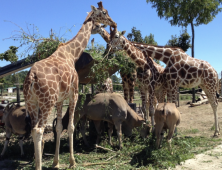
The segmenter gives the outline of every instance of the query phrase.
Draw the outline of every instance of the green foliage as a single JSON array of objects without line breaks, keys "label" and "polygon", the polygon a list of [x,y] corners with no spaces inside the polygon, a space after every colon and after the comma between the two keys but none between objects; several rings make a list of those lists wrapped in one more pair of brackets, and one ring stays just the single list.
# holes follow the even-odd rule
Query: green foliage
[{"label": "green foliage", "polygon": [[143,43],[150,44],[157,45],[157,43],[154,39],[154,34],[150,33],[150,35],[149,36],[145,36],[143,41],[145,42]]},{"label": "green foliage", "polygon": [[19,72],[15,74],[13,74],[6,76],[3,78],[4,82],[4,88],[11,87],[9,86],[14,86],[14,83],[23,83],[25,79],[28,72],[29,71],[23,71]]},{"label": "green foliage", "polygon": [[48,57],[52,55],[56,50],[58,47],[58,45],[62,42],[58,40],[60,39],[55,38],[57,39],[55,40],[44,41],[36,45],[35,52],[33,53],[36,57],[37,56],[38,61]]},{"label": "green foliage", "polygon": [[140,43],[144,42],[143,38],[142,37],[141,31],[140,30],[136,30],[136,27],[134,27],[131,29],[132,33],[128,33],[127,37],[129,41],[140,42]]},{"label": "green foliage", "polygon": [[132,72],[135,70],[136,66],[136,64],[128,57],[124,51],[119,51],[114,53],[116,54],[109,54],[106,52],[104,47],[100,45],[96,45],[94,48],[89,47],[84,51],[87,52],[93,57],[93,58],[95,62],[91,69],[91,72],[89,76],[90,77],[94,78],[98,83],[102,83],[106,78],[110,77],[108,70],[114,69],[118,69],[127,74]]},{"label": "green foliage", "polygon": [[18,56],[16,54],[18,50],[18,47],[12,46],[11,47],[10,45],[9,50],[5,51],[5,52],[0,54],[0,60],[4,60],[9,61],[12,63],[12,62],[16,62],[18,60]]},{"label": "green foliage", "polygon": [[170,40],[168,41],[166,45],[170,46],[174,46],[179,47],[185,51],[185,52],[191,47],[190,40],[190,35],[188,34],[186,29],[179,35],[181,36],[176,36],[176,35],[174,36],[172,35]]},{"label": "green foliage", "polygon": [[166,21],[168,18],[171,25],[185,26],[185,27],[189,24],[193,22],[194,26],[198,26],[202,24],[207,24],[212,21],[219,12],[221,12],[222,8],[219,8],[219,5],[222,4],[222,0],[194,0],[190,1],[172,0],[146,0],[147,3],[151,3],[153,8],[157,8],[158,15],[160,18],[165,17]]}]

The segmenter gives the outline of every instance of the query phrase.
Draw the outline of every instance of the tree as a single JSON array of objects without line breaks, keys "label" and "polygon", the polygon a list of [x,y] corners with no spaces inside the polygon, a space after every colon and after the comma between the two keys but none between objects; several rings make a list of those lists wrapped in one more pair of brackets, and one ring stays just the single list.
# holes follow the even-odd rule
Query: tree
[{"label": "tree", "polygon": [[133,27],[131,30],[132,33],[128,33],[127,37],[129,41],[139,42],[142,43],[143,41],[142,35],[140,30],[136,30],[136,27]]},{"label": "tree", "polygon": [[[207,24],[212,21],[219,12],[221,12],[222,8],[219,8],[219,5],[222,4],[222,0],[194,0],[190,1],[186,0],[180,1],[182,0],[146,0],[147,3],[151,3],[152,4],[152,8],[156,8],[159,17],[161,18],[165,17],[166,20],[170,19],[169,20],[170,24],[173,25],[183,26],[187,27],[190,23],[191,27],[192,33],[192,57],[194,57],[194,26],[198,26],[202,24]],[[195,97],[194,88],[193,91],[193,102],[195,102]]]},{"label": "tree", "polygon": [[175,35],[175,36],[172,35],[170,40],[168,41],[166,45],[169,46],[174,46],[179,47],[185,51],[185,52],[191,47],[190,40],[190,36],[187,32],[187,30],[184,30],[179,37]]},{"label": "tree", "polygon": [[0,60],[4,60],[12,62],[16,62],[18,60],[18,56],[16,54],[18,50],[18,47],[12,46],[11,47],[10,45],[9,50],[5,51],[5,52],[0,54]]},{"label": "tree", "polygon": [[151,32],[149,36],[145,36],[144,41],[143,39],[144,43],[149,44],[157,45],[157,43],[154,39],[154,34],[153,35]]}]

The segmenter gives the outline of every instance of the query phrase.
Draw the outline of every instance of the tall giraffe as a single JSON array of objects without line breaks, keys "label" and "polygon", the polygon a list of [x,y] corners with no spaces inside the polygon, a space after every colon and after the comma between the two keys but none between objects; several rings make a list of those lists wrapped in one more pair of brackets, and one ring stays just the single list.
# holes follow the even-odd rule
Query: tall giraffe
[{"label": "tall giraffe", "polygon": [[[120,70],[120,75],[122,79],[124,95],[124,99],[129,103],[133,103],[134,90],[136,78],[136,69],[134,72],[127,74],[125,72],[125,74],[121,71]],[[99,23],[95,23],[92,30],[92,34],[100,34],[104,40],[105,40],[107,44],[110,42],[110,35],[105,29],[106,25],[102,25]],[[114,51],[115,50],[112,50],[112,54]]]},{"label": "tall giraffe", "polygon": [[[141,84],[141,88],[146,92],[147,95],[147,90],[149,93],[149,103],[150,103],[149,107],[149,111],[151,115],[151,122],[153,127],[154,125],[154,108],[153,101],[154,103],[155,93],[154,95],[155,89],[156,89],[160,88],[163,84],[163,78],[161,73],[159,73],[157,68],[155,67],[154,62],[150,57],[145,57],[145,56],[140,50],[133,46],[131,42],[122,35],[126,32],[124,31],[120,33],[118,32],[116,27],[115,26],[113,31],[110,26],[110,35],[111,35],[110,39],[110,44],[112,48],[123,49],[133,61],[137,64],[139,72],[142,73],[138,78],[138,79]],[[148,101],[147,98],[146,101]]]},{"label": "tall giraffe", "polygon": [[219,136],[219,125],[217,111],[218,102],[217,99],[219,88],[218,90],[219,84],[218,75],[216,71],[208,62],[191,57],[182,50],[183,49],[173,47],[148,45],[146,44],[133,43],[133,45],[139,48],[143,53],[156,59],[165,62],[166,66],[164,73],[167,87],[167,97],[168,101],[176,103],[177,91],[178,87],[192,88],[198,86],[202,88],[206,94],[208,98],[214,113],[215,125],[215,131],[214,136]]},{"label": "tall giraffe", "polygon": [[[135,72],[130,76],[126,74],[121,74],[121,71],[120,73],[123,82],[124,96],[125,100],[128,101],[128,96],[130,97],[129,102],[132,103],[133,103],[133,99],[134,89],[136,82],[136,78],[138,74],[138,81],[143,73],[143,69],[142,72],[138,73],[137,74],[135,69]],[[102,25],[99,23],[95,23],[92,30],[92,34],[100,34],[107,43],[111,42],[110,41],[110,35],[105,29],[106,25]],[[149,104],[148,97],[144,89],[141,85],[142,84],[138,84],[139,89],[141,94],[142,104],[143,111],[145,114],[146,112],[145,117],[148,118],[147,111],[149,110],[148,108]],[[161,81],[156,82],[160,84],[156,85],[159,87],[161,87],[161,89],[156,90],[155,93],[156,98],[155,99],[155,103],[159,102],[164,102],[165,94],[166,96],[166,91],[163,89],[162,84],[163,83],[162,79],[160,79]],[[164,72],[164,68],[158,64],[154,61],[153,60],[154,65],[160,74]],[[119,50],[123,49],[119,47],[118,49],[111,49],[111,52],[115,52],[115,50]],[[150,56],[148,56],[144,54],[146,58],[148,57]]]},{"label": "tall giraffe", "polygon": [[78,97],[78,85],[79,81],[77,73],[75,69],[75,64],[81,55],[87,44],[91,34],[92,27],[94,22],[100,22],[104,24],[111,25],[117,25],[110,17],[107,10],[102,7],[102,1],[98,3],[99,8],[91,6],[92,10],[87,16],[81,28],[75,37],[67,42],[59,46],[55,52],[49,57],[45,59],[35,63],[30,70],[25,80],[24,85],[24,96],[26,104],[27,114],[29,114],[31,119],[32,127],[31,133],[33,138],[35,151],[35,161],[36,169],[42,169],[42,154],[41,145],[44,129],[46,125],[48,116],[56,103],[57,107],[57,123],[56,130],[57,134],[55,155],[53,163],[53,167],[59,168],[59,156],[60,136],[62,129],[62,106],[65,99],[69,98],[69,122],[68,129],[70,148],[70,167],[75,167],[75,162],[73,148],[73,137],[74,127],[73,123],[74,117],[74,112],[76,104]]}]

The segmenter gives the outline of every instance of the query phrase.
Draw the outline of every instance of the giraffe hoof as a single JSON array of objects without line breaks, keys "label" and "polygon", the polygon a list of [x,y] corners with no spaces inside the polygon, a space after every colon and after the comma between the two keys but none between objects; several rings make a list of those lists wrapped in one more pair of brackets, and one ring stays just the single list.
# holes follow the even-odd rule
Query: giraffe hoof
[{"label": "giraffe hoof", "polygon": [[59,169],[59,163],[57,162],[53,162],[53,163],[52,167],[56,169]]},{"label": "giraffe hoof", "polygon": [[221,133],[216,132],[213,136],[213,138],[218,138],[220,134]]},{"label": "giraffe hoof", "polygon": [[70,164],[69,168],[75,168],[76,165],[74,157],[73,159],[70,159]]}]

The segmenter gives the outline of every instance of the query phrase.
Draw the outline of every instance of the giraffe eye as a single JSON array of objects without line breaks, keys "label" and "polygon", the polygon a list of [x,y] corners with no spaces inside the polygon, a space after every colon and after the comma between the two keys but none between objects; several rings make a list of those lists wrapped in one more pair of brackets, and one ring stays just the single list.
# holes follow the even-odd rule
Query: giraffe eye
[{"label": "giraffe eye", "polygon": [[106,15],[106,12],[105,11],[101,12],[105,15]]},{"label": "giraffe eye", "polygon": [[115,38],[119,38],[119,36],[117,35],[115,35]]}]

